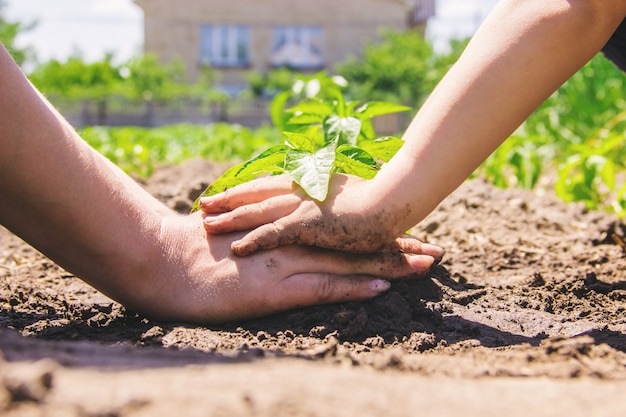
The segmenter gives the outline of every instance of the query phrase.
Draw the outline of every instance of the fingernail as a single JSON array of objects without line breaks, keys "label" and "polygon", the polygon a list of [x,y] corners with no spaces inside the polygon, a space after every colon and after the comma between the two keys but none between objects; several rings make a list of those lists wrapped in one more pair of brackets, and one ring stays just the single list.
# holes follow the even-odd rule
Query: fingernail
[{"label": "fingernail", "polygon": [[435,258],[429,255],[408,254],[408,260],[411,266],[415,268],[422,269],[429,269],[435,263]]},{"label": "fingernail", "polygon": [[442,258],[445,252],[445,250],[441,247],[436,245],[425,243],[423,245],[422,243],[422,248],[426,254],[433,256],[434,258],[438,259]]},{"label": "fingernail", "polygon": [[386,280],[377,279],[375,280],[370,281],[370,289],[373,291],[377,293],[382,293],[386,291],[391,287],[391,283],[390,282]]}]

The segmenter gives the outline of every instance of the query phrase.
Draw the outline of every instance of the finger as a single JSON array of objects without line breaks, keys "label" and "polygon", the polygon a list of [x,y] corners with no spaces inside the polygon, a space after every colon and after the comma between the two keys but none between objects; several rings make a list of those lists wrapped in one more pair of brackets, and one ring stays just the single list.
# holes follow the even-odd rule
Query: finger
[{"label": "finger", "polygon": [[414,237],[409,235],[406,235],[395,239],[393,246],[399,250],[406,253],[427,255],[433,257],[437,263],[441,260],[445,252],[443,248],[439,246],[427,243],[425,243]]},{"label": "finger", "polygon": [[423,275],[429,271],[434,262],[434,258],[427,255],[419,255],[397,252],[380,253],[364,255],[327,250],[316,248],[309,248],[294,246],[286,249],[291,250],[288,259],[299,259],[299,262],[281,266],[288,269],[283,269],[284,275],[314,271],[345,275],[354,274],[375,276],[390,280],[404,278],[410,275]]},{"label": "finger", "polygon": [[210,234],[220,234],[235,231],[249,230],[275,221],[291,214],[299,205],[301,201],[299,197],[291,194],[271,198],[260,203],[249,204],[216,216],[205,215],[203,220],[206,232]]},{"label": "finger", "polygon": [[273,249],[282,246],[298,243],[298,229],[295,227],[285,227],[281,221],[271,223],[260,226],[248,233],[238,240],[232,242],[231,249],[237,256],[247,256],[259,251]]},{"label": "finger", "polygon": [[272,295],[278,304],[277,309],[290,309],[314,305],[363,300],[375,297],[388,290],[391,285],[389,281],[362,275],[340,275],[324,273],[298,273],[283,280]]},{"label": "finger", "polygon": [[289,176],[285,175],[280,175],[268,177],[260,178],[237,186],[215,195],[200,198],[200,207],[206,213],[217,213],[230,211],[238,207],[245,205],[259,202],[278,195],[292,193],[294,190],[293,182]]}]

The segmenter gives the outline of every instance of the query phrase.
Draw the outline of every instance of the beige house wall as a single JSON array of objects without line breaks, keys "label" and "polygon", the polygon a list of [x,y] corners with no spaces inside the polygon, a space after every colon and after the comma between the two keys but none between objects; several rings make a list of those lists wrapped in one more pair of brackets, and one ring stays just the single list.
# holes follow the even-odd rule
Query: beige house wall
[{"label": "beige house wall", "polygon": [[191,79],[196,78],[201,67],[200,52],[200,28],[204,25],[246,25],[249,29],[249,65],[244,68],[214,68],[220,75],[220,83],[227,85],[244,84],[245,73],[251,70],[265,71],[271,67],[270,56],[272,51],[274,27],[278,25],[305,26],[318,26],[322,28],[322,44],[324,67],[329,70],[349,56],[360,54],[365,43],[378,37],[382,28],[401,30],[407,28],[410,6],[403,0],[190,0],[134,0],[144,10],[145,22],[145,51],[158,53],[164,61],[180,56],[185,62]]}]

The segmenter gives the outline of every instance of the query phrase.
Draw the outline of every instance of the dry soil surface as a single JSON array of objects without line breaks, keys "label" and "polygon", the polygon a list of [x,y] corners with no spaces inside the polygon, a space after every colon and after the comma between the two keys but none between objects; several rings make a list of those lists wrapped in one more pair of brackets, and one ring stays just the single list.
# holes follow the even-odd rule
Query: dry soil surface
[{"label": "dry soil surface", "polygon": [[[626,415],[626,258],[621,239],[626,228],[611,215],[561,203],[550,193],[497,189],[479,180],[468,181],[412,232],[420,238],[446,247],[445,259],[424,279],[395,283],[388,293],[372,301],[308,308],[250,321],[208,327],[152,321],[131,313],[57,266],[4,229],[0,229],[0,414],[7,416],[395,416],[434,415],[525,416],[530,415],[585,416]],[[163,167],[145,185],[149,191],[180,211],[186,211],[197,193],[225,167],[198,160],[176,167]]]}]

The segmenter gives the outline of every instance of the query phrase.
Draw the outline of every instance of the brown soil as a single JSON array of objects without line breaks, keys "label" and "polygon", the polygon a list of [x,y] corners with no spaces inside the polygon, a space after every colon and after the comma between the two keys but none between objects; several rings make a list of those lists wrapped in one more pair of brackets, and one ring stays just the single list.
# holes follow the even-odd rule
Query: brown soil
[{"label": "brown soil", "polygon": [[[151,321],[131,313],[55,265],[5,230],[0,228],[0,414],[10,416],[204,416],[276,416],[479,415],[484,416],[569,415],[621,415],[626,408],[626,305],[625,252],[612,235],[624,236],[624,228],[614,216],[559,202],[552,194],[496,189],[478,180],[468,181],[413,231],[417,237],[446,247],[445,259],[426,279],[395,283],[388,293],[371,301],[301,309],[257,320],[207,327]],[[146,185],[148,190],[181,211],[187,210],[194,196],[223,169],[205,161],[190,161],[182,167],[161,168]]]}]

